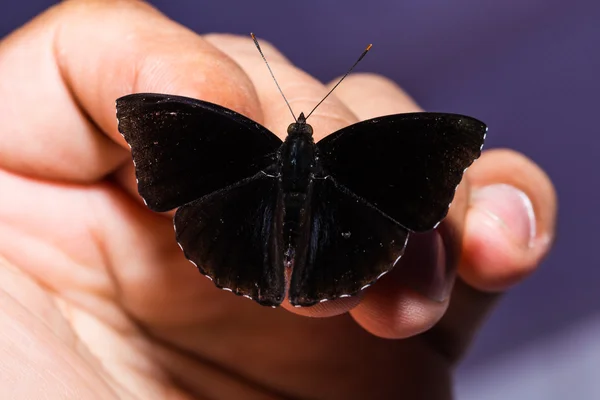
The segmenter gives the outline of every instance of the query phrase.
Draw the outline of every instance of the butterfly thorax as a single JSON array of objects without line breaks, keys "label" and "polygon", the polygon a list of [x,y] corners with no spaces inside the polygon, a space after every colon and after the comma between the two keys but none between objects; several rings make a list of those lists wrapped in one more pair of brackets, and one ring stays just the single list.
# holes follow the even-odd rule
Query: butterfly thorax
[{"label": "butterfly thorax", "polygon": [[311,174],[315,166],[316,148],[312,135],[312,127],[305,122],[304,116],[302,113],[298,121],[289,125],[288,131],[288,135],[280,149],[279,158],[283,191],[290,193],[306,193]]}]

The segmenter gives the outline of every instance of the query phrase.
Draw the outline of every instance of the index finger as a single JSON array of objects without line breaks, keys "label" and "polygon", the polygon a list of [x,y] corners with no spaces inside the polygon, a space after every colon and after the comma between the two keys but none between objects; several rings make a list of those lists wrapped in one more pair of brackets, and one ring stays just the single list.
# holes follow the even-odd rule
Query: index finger
[{"label": "index finger", "polygon": [[235,62],[191,31],[167,18],[145,3],[130,1],[69,1],[52,8],[6,38],[0,44],[0,119],[2,123],[0,146],[0,168],[20,174],[50,180],[82,182],[91,182],[103,177],[129,158],[125,143],[116,128],[115,101],[120,96],[134,92],[163,92],[205,99],[228,107],[259,121],[263,119],[252,84]]}]

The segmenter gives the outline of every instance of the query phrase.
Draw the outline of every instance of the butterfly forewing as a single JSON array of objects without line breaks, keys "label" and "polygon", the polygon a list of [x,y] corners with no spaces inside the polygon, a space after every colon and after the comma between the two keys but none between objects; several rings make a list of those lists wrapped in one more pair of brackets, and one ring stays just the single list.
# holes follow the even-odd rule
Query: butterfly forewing
[{"label": "butterfly forewing", "polygon": [[278,180],[261,172],[251,178],[225,189],[216,192],[178,208],[174,220],[177,241],[181,246],[187,258],[191,261],[220,288],[228,289],[237,294],[249,297],[263,305],[277,306],[281,303],[285,294],[282,239],[282,210]]},{"label": "butterfly forewing", "polygon": [[446,215],[456,189],[462,178],[464,170],[480,155],[487,128],[481,121],[461,115],[437,113],[407,113],[387,116],[360,122],[340,130],[321,140],[317,144],[325,175],[330,175],[340,184],[410,230],[415,231],[426,231],[435,227]]},{"label": "butterfly forewing", "polygon": [[135,94],[118,98],[117,103],[117,117],[120,131],[131,148],[138,182],[138,191],[153,211],[165,211],[177,207],[251,176],[273,164],[276,152],[282,142],[272,133],[257,123],[231,110],[211,103],[184,97],[159,94]]},{"label": "butterfly forewing", "polygon": [[290,303],[297,306],[309,306],[322,301],[353,295],[374,282],[393,267],[404,251],[408,235],[408,231],[342,187],[338,186],[331,178],[313,180],[309,192],[312,199],[310,208],[311,218],[306,221],[308,234],[302,235],[298,244],[289,293]]}]

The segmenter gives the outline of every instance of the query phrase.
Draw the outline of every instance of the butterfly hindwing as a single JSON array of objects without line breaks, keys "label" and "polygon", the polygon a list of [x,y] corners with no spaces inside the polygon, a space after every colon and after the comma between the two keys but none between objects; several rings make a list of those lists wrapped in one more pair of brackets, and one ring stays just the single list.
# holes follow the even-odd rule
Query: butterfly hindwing
[{"label": "butterfly hindwing", "polygon": [[167,211],[249,177],[273,164],[276,152],[282,142],[271,132],[257,123],[233,111],[211,103],[184,97],[160,94],[135,94],[118,98],[117,103],[117,114],[119,130],[131,147],[138,183],[138,190],[150,209],[157,211]]},{"label": "butterfly hindwing", "polygon": [[391,270],[404,251],[408,235],[408,231],[356,196],[337,184],[332,178],[313,180],[309,192],[312,196],[310,211],[313,217],[306,220],[306,230],[298,243],[289,292],[290,303],[297,306],[310,306],[320,301],[350,296],[376,281],[379,277]]},{"label": "butterfly hindwing", "polygon": [[178,208],[174,220],[177,240],[188,259],[196,265],[202,273],[211,278],[217,287],[228,289],[237,294],[249,297],[263,305],[277,306],[281,303],[285,294],[285,283],[283,261],[283,251],[281,241],[283,220],[278,179],[260,172],[254,176],[228,188],[216,192]]},{"label": "butterfly hindwing", "polygon": [[480,154],[487,128],[482,122],[470,117],[453,114],[431,113],[407,113],[387,116],[360,122],[340,130],[326,137],[317,143],[325,175],[330,175],[339,183],[383,212],[408,229],[414,231],[426,231],[435,227],[446,215],[464,171]]}]

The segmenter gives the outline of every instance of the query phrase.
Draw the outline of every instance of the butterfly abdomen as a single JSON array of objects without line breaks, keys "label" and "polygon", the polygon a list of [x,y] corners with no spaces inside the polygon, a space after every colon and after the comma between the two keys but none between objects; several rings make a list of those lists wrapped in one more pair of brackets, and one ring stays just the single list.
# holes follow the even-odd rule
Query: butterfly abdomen
[{"label": "butterfly abdomen", "polygon": [[297,238],[305,224],[303,223],[306,218],[307,201],[308,197],[306,193],[285,193],[283,197],[284,210],[283,237],[283,241],[285,252],[284,264],[288,266],[292,266],[297,242]]}]

